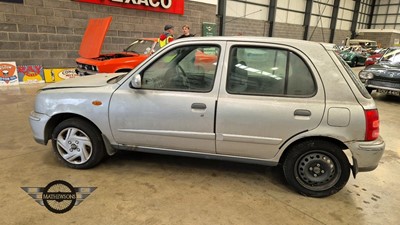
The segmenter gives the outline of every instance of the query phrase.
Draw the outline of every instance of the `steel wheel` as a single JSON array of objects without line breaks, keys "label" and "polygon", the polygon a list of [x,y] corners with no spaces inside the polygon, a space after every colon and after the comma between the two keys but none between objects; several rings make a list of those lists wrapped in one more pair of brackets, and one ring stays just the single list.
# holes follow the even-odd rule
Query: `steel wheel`
[{"label": "steel wheel", "polygon": [[325,152],[313,152],[304,154],[297,160],[294,168],[294,172],[296,176],[297,181],[304,187],[311,190],[318,191],[322,191],[332,187],[337,182],[340,177],[342,171],[339,165],[338,159],[330,154]]},{"label": "steel wheel", "polygon": [[283,169],[286,180],[292,186],[300,193],[307,196],[318,197],[325,197],[334,194],[343,188],[349,179],[350,173],[350,165],[346,156],[340,147],[330,142],[322,140],[309,140],[291,147],[287,153],[283,163]]}]

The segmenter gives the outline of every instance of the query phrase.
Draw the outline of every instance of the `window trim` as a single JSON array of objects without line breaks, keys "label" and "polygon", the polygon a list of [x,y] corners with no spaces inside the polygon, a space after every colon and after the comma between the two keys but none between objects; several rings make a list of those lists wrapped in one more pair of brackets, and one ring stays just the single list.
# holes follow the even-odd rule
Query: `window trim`
[{"label": "window trim", "polygon": [[299,98],[311,98],[318,94],[318,84],[316,80],[316,76],[309,64],[302,55],[291,49],[275,46],[271,46],[243,44],[232,44],[229,50],[228,57],[227,68],[230,68],[231,64],[231,54],[234,48],[240,48],[238,47],[249,48],[276,50],[282,50],[287,52],[286,74],[288,74],[290,58],[290,53],[292,53],[301,59],[307,68],[310,74],[315,88],[312,94],[308,95],[293,95],[285,94],[287,91],[288,80],[288,76],[285,76],[285,81],[284,94],[274,94],[270,93],[271,94],[249,93],[251,92],[243,93],[233,93],[228,90],[228,80],[229,74],[228,76],[229,71],[227,69],[226,74],[225,91],[230,95],[254,96],[263,97],[276,97]]},{"label": "window trim", "polygon": [[141,90],[160,91],[169,91],[178,92],[199,93],[209,93],[213,91],[215,86],[216,79],[218,75],[218,67],[221,60],[221,56],[222,46],[218,44],[200,43],[198,44],[194,44],[189,46],[187,45],[179,45],[167,50],[165,53],[161,54],[150,63],[140,70],[140,75],[143,82],[143,77],[146,71],[165,56],[171,52],[181,48],[193,47],[193,51],[194,50],[200,47],[205,48],[209,48],[214,47],[218,50],[217,61],[215,66],[214,77],[211,87],[207,91],[188,89],[162,89],[146,88],[142,87]]}]

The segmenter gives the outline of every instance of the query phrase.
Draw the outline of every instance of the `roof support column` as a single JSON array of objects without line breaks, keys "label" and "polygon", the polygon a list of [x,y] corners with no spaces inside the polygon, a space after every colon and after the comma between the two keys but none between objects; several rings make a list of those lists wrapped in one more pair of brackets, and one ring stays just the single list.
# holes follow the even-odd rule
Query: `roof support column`
[{"label": "roof support column", "polygon": [[361,0],[355,0],[355,4],[353,16],[352,20],[351,31],[352,35],[351,33],[351,37],[353,40],[356,36],[356,28],[358,21],[359,12],[361,3]]},{"label": "roof support column", "polygon": [[277,5],[277,0],[270,0],[269,9],[268,21],[269,23],[269,30],[268,35],[269,37],[273,37],[274,28],[275,22],[276,13]]},{"label": "roof support column", "polygon": [[226,1],[228,0],[218,0],[218,12],[217,16],[219,19],[219,36],[224,36],[225,32],[225,28],[226,12]]},{"label": "roof support column", "polygon": [[[372,0],[372,4],[371,9],[369,16],[369,20],[367,26],[368,29],[371,29],[372,25],[373,15],[375,8],[376,0]],[[397,19],[396,20],[397,22]]]},{"label": "roof support column", "polygon": [[306,7],[304,17],[304,24],[303,22],[304,29],[303,40],[308,40],[308,35],[310,24],[311,13],[312,13],[313,0],[306,0]]},{"label": "roof support column", "polygon": [[340,0],[335,0],[334,2],[332,14],[331,18],[330,29],[330,35],[329,42],[332,43],[334,42],[334,39],[336,27],[338,15],[339,8],[340,2]]}]

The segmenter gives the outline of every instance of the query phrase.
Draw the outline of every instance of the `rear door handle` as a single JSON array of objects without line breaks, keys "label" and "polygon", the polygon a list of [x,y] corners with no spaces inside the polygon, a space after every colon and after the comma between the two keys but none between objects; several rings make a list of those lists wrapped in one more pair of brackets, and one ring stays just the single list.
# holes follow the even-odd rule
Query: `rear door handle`
[{"label": "rear door handle", "polygon": [[191,106],[192,109],[206,109],[206,104],[202,103],[193,103]]},{"label": "rear door handle", "polygon": [[311,116],[311,111],[304,109],[297,109],[294,111],[294,115],[297,116]]}]

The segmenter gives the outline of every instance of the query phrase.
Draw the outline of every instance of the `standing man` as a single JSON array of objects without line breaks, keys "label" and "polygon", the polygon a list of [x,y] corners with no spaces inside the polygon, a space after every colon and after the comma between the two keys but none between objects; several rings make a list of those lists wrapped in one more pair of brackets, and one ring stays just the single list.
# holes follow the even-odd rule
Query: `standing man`
[{"label": "standing man", "polygon": [[161,34],[158,40],[159,44],[161,48],[168,44],[170,42],[174,40],[173,33],[174,35],[174,27],[171,25],[165,25],[164,28],[164,33]]},{"label": "standing man", "polygon": [[183,38],[189,37],[193,37],[196,35],[191,34],[190,31],[190,27],[188,25],[184,25],[182,28],[183,35],[182,33],[182,35],[178,37],[178,39]]}]

